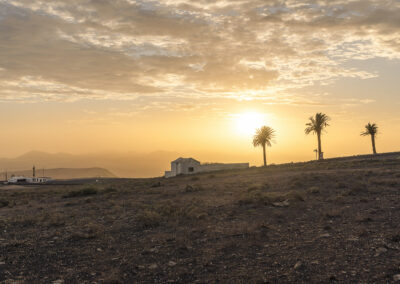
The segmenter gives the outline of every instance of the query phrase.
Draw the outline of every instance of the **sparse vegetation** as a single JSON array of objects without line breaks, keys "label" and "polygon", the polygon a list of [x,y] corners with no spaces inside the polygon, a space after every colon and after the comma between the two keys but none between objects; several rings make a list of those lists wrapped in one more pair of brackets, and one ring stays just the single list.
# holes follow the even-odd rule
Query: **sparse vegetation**
[{"label": "sparse vegetation", "polygon": [[400,220],[398,208],[400,176],[400,160],[389,157],[384,159],[327,160],[316,163],[298,163],[237,171],[227,171],[197,176],[185,176],[166,180],[156,179],[118,180],[78,187],[72,186],[11,189],[2,189],[0,217],[0,254],[5,265],[0,264],[0,279],[21,279],[27,283],[42,283],[45,276],[51,282],[61,278],[66,283],[92,283],[115,279],[122,283],[213,282],[232,283],[236,282],[253,283],[264,280],[273,283],[327,283],[333,273],[337,282],[389,282],[387,276],[397,272],[399,263],[394,261],[399,245],[399,234],[397,224]]},{"label": "sparse vegetation", "polygon": [[4,199],[0,199],[0,208],[5,207],[9,205],[9,201]]},{"label": "sparse vegetation", "polygon": [[67,198],[82,197],[98,194],[98,190],[94,188],[90,187],[87,188],[85,188],[77,190],[73,190],[64,195],[63,194],[63,198]]}]

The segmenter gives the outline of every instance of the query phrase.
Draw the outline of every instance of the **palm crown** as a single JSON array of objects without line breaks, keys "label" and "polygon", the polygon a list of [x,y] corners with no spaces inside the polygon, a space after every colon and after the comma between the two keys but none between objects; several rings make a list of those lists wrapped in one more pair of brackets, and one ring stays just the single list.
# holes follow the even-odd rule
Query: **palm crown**
[{"label": "palm crown", "polygon": [[378,131],[378,126],[374,123],[368,123],[365,127],[365,131],[362,132],[361,135],[364,136],[370,135],[373,136],[377,135]]},{"label": "palm crown", "polygon": [[256,130],[256,133],[253,138],[253,143],[254,147],[259,146],[263,146],[268,145],[266,146],[271,146],[271,142],[272,140],[275,136],[275,132],[271,127],[263,126],[262,127]]},{"label": "palm crown", "polygon": [[307,128],[305,129],[305,133],[308,134],[312,133],[321,134],[324,129],[328,126],[329,126],[328,122],[330,119],[330,117],[325,114],[321,113],[318,113],[314,116],[316,117],[311,117],[309,118],[310,122],[306,124]]}]

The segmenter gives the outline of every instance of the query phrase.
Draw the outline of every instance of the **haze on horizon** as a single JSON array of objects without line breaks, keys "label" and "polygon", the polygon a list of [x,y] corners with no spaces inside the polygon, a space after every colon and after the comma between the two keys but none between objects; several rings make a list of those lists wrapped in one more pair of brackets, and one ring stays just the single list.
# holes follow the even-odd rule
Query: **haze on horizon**
[{"label": "haze on horizon", "polygon": [[36,0],[0,0],[0,114],[2,135],[0,157],[14,157],[32,150],[78,154],[95,153],[147,153],[163,151],[192,156],[202,161],[245,162],[262,165],[261,151],[252,146],[253,129],[264,123],[276,130],[276,142],[267,152],[269,163],[309,160],[315,158],[316,138],[304,135],[305,122],[316,112],[325,112],[333,119],[323,138],[323,148],[326,157],[371,153],[370,140],[359,136],[367,122],[377,122],[381,132],[377,139],[377,152],[397,151],[400,143],[399,88],[400,60],[400,0],[377,0],[347,1],[339,0],[283,1],[241,0],[205,1],[178,0],[152,1],[117,0],[109,1],[71,0],[40,1]]}]

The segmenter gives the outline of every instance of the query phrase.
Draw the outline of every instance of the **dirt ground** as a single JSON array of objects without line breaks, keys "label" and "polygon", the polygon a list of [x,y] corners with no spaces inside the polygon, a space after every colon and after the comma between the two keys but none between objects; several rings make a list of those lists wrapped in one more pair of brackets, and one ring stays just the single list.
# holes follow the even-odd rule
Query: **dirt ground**
[{"label": "dirt ground", "polygon": [[237,171],[229,171],[171,178],[103,180],[86,185],[56,186],[44,186],[36,188],[0,188],[0,283],[258,283],[393,283],[400,279],[400,160],[397,156],[382,159],[338,160],[274,166]]}]

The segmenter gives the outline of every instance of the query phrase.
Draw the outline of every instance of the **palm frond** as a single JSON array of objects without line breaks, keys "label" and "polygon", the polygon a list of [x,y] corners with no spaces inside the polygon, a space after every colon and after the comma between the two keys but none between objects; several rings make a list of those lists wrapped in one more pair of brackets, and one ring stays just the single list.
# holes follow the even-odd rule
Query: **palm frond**
[{"label": "palm frond", "polygon": [[321,113],[318,113],[314,116],[316,117],[311,117],[309,118],[310,122],[306,123],[305,135],[306,133],[307,135],[311,133],[317,134],[321,134],[322,131],[328,126],[329,126],[328,122],[330,121],[330,117],[325,114]]},{"label": "palm frond", "polygon": [[372,135],[375,136],[378,134],[378,128],[377,124],[373,123],[367,123],[369,124],[365,125],[365,130],[359,135],[364,136]]},{"label": "palm frond", "polygon": [[272,146],[271,142],[274,137],[275,137],[275,132],[271,127],[265,126],[260,127],[262,128],[257,129],[255,134],[253,138],[253,143],[254,147],[260,146],[264,146],[266,145],[270,147]]}]

